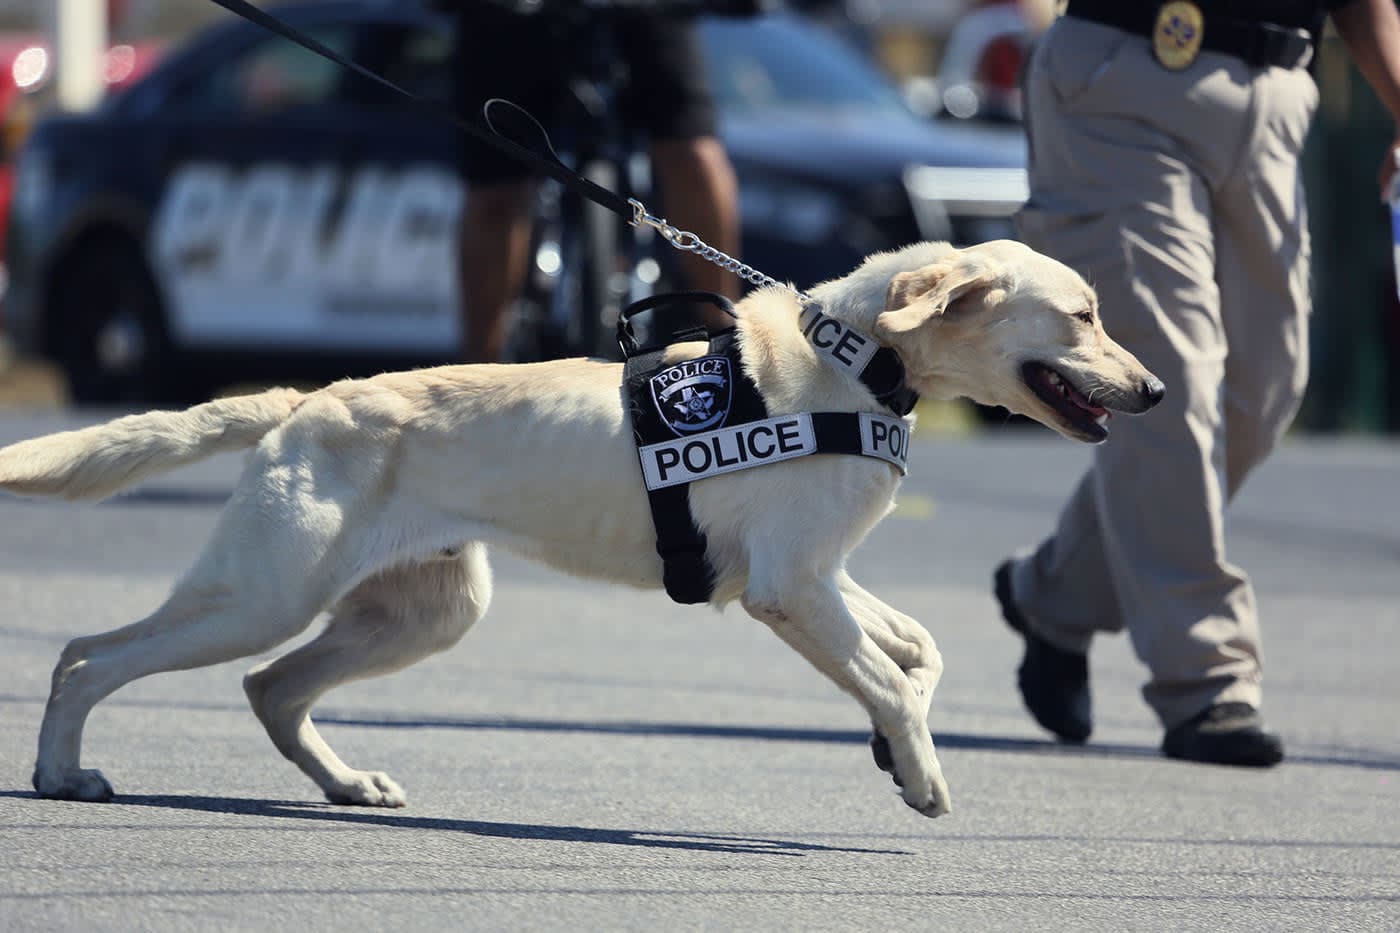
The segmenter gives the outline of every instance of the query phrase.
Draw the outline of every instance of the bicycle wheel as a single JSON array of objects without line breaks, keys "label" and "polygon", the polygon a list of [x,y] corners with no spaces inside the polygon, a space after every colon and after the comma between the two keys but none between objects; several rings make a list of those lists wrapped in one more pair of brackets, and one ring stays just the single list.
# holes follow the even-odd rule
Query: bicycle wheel
[{"label": "bicycle wheel", "polygon": [[[557,356],[621,357],[616,345],[615,326],[624,290],[617,287],[625,258],[619,250],[625,224],[616,214],[567,188],[559,192],[555,222],[556,234],[550,244],[557,254],[549,259],[557,268],[547,300],[547,310],[539,330],[544,352]],[[582,173],[595,183],[613,190],[618,174],[609,163],[600,161],[586,165]]]}]

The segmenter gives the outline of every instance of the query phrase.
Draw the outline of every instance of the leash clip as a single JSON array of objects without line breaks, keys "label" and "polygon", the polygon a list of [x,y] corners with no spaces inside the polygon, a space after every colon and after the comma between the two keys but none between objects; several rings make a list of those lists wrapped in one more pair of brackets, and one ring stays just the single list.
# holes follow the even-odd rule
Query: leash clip
[{"label": "leash clip", "polygon": [[652,228],[665,240],[677,248],[689,251],[695,251],[703,245],[698,236],[687,231],[683,231],[666,221],[648,212],[644,204],[634,198],[629,198],[628,203],[632,209],[631,226],[638,227],[646,226]]},{"label": "leash clip", "polygon": [[651,227],[671,246],[682,251],[694,253],[702,259],[736,275],[750,284],[759,287],[776,287],[785,289],[803,300],[809,300],[808,296],[790,284],[781,282],[707,244],[695,233],[679,229],[665,220],[649,213],[641,202],[630,197],[627,202],[632,210],[631,227]]}]

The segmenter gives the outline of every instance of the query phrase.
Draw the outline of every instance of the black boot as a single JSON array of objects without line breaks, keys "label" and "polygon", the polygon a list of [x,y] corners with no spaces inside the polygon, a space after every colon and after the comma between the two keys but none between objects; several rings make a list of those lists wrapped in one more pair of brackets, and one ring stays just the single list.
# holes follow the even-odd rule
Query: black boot
[{"label": "black boot", "polygon": [[1039,724],[1065,742],[1084,743],[1092,732],[1091,696],[1089,687],[1087,655],[1062,650],[1032,632],[1014,602],[1011,589],[1011,562],[1007,561],[999,565],[994,574],[994,592],[1006,621],[1025,641],[1025,653],[1018,672],[1018,683],[1025,705]]},{"label": "black boot", "polygon": [[1278,735],[1265,731],[1261,715],[1254,707],[1242,702],[1227,702],[1213,705],[1190,719],[1166,731],[1162,745],[1162,753],[1170,758],[1206,763],[1250,767],[1272,767],[1284,758],[1283,743]]}]

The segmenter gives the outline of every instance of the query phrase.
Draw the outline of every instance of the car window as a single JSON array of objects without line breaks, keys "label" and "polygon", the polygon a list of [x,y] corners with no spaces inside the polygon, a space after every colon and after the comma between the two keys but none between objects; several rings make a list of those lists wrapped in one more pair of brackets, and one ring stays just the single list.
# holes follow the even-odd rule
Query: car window
[{"label": "car window", "polygon": [[781,17],[766,17],[755,20],[714,19],[705,21],[702,32],[708,71],[721,112],[748,115],[777,111],[799,111],[834,116],[851,113],[919,119],[908,108],[896,89],[852,48],[828,33]]},{"label": "car window", "polygon": [[[418,97],[444,105],[449,104],[451,100],[453,70],[451,61],[453,42],[451,32],[444,28],[394,25],[377,29],[374,40],[379,47],[375,53],[379,73],[388,80]],[[388,89],[366,83],[357,94],[360,102],[368,106],[403,108],[403,100]]]},{"label": "car window", "polygon": [[[340,67],[285,39],[269,36],[258,39],[181,87],[170,101],[176,107],[206,114],[269,115],[324,105],[340,96],[344,83],[344,73]],[[349,25],[307,29],[308,34],[341,54],[350,54],[354,33]]]}]

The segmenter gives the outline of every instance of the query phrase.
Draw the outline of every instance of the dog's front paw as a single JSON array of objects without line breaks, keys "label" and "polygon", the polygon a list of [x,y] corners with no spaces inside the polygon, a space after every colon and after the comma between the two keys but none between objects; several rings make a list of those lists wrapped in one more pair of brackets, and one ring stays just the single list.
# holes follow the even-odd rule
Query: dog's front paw
[{"label": "dog's front paw", "polygon": [[902,787],[903,785],[895,769],[893,757],[888,740],[884,735],[877,731],[872,734],[870,741],[871,752],[877,767],[884,772],[890,773],[896,785]]},{"label": "dog's front paw", "polygon": [[911,793],[911,789],[905,788],[901,796],[908,805],[925,816],[932,818],[947,814],[951,811],[951,796],[941,773],[937,773],[921,793]]},{"label": "dog's front paw", "polygon": [[326,797],[332,803],[338,804],[398,808],[406,805],[406,796],[401,787],[384,772],[352,772],[349,776],[333,788],[325,789]]},{"label": "dog's front paw", "polygon": [[[928,761],[920,761],[917,751],[902,767],[896,764],[895,753],[889,740],[880,731],[874,731],[870,741],[871,752],[877,767],[890,774],[894,782],[901,790],[902,799],[911,807],[931,818],[947,814],[951,809],[951,797],[935,755],[930,755]],[[907,785],[902,774],[906,772],[917,777]]]},{"label": "dog's front paw", "polygon": [[98,769],[73,768],[53,773],[36,768],[31,781],[38,795],[48,798],[96,802],[109,802],[114,796],[113,787]]}]

